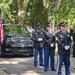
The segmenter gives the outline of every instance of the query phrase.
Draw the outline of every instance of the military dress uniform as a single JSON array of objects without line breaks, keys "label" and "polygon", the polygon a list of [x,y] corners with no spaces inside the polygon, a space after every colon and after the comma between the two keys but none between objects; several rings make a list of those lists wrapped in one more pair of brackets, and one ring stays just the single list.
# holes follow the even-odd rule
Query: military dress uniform
[{"label": "military dress uniform", "polygon": [[74,42],[73,47],[73,56],[75,59],[75,29],[72,34],[73,40],[73,44]]},{"label": "military dress uniform", "polygon": [[39,62],[40,66],[43,66],[43,52],[44,40],[44,31],[40,30],[41,29],[36,29],[32,34],[32,39],[34,42],[34,66],[37,66],[38,62],[38,52],[39,54]]},{"label": "military dress uniform", "polygon": [[48,23],[46,23],[46,29],[45,33],[44,46],[44,70],[46,73],[49,68],[54,71],[55,71],[55,63],[54,59],[55,51],[55,36],[53,32],[51,31],[52,29],[52,25],[51,25]]},{"label": "military dress uniform", "polygon": [[[58,56],[59,54],[58,59],[58,64],[57,68],[58,66],[57,73],[58,75],[62,75],[61,70],[63,62],[64,62],[65,68],[65,75],[70,75],[70,69],[69,71],[70,67],[70,54],[71,40],[70,33],[66,32],[68,31],[63,32],[61,31],[56,34],[56,39],[58,46]],[[64,26],[66,24],[62,23],[60,24]]]},{"label": "military dress uniform", "polygon": [[50,66],[51,70],[55,71],[55,64],[54,66],[55,62],[54,60],[55,50],[55,37],[52,33],[46,32],[45,38],[44,51],[44,71],[47,71],[49,68],[49,59],[50,61]]},{"label": "military dress uniform", "polygon": [[72,45],[73,53],[72,51],[73,55],[72,53],[73,57],[73,69],[75,69],[75,26],[73,30],[72,28],[70,31],[70,33],[73,39],[72,40],[73,44],[72,42],[73,47]]}]

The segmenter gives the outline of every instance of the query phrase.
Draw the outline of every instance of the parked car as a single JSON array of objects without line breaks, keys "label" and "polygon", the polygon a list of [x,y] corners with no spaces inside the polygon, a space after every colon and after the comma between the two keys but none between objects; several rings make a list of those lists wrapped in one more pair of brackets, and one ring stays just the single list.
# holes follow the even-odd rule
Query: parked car
[{"label": "parked car", "polygon": [[31,39],[31,35],[30,34],[24,26],[12,25],[3,25],[4,33],[4,42],[1,46],[1,56],[3,56],[8,55],[8,56],[16,54],[23,54],[21,55],[25,54],[23,55],[28,54],[31,56],[35,55],[34,54],[33,45],[33,41]]}]

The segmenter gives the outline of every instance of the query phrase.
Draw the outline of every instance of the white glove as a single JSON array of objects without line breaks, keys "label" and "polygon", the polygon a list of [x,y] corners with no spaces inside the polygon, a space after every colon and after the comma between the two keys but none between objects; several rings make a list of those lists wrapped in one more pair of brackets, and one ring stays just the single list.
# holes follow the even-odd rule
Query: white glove
[{"label": "white glove", "polygon": [[51,42],[50,47],[53,47],[55,45],[52,43]]},{"label": "white glove", "polygon": [[42,38],[38,38],[38,41],[43,41],[43,39]]},{"label": "white glove", "polygon": [[65,45],[65,50],[67,50],[71,47],[67,45],[66,47]]}]

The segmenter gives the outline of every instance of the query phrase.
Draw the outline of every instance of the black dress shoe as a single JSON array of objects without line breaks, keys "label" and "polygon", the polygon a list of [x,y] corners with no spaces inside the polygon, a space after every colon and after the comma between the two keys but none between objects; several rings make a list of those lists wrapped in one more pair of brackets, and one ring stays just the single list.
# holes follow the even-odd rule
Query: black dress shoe
[{"label": "black dress shoe", "polygon": [[40,64],[40,66],[45,66],[42,64]]},{"label": "black dress shoe", "polygon": [[55,69],[51,69],[51,71],[57,71]]},{"label": "black dress shoe", "polygon": [[37,67],[37,64],[34,64],[34,67]]},{"label": "black dress shoe", "polygon": [[44,72],[47,72],[47,69],[45,69]]}]

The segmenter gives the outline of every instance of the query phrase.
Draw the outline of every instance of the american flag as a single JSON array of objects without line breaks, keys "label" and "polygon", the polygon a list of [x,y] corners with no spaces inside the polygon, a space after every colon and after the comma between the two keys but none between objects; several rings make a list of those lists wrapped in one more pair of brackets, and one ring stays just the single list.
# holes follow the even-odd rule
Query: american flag
[{"label": "american flag", "polygon": [[0,43],[3,44],[4,42],[4,34],[3,29],[2,20],[0,18]]}]

